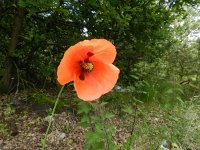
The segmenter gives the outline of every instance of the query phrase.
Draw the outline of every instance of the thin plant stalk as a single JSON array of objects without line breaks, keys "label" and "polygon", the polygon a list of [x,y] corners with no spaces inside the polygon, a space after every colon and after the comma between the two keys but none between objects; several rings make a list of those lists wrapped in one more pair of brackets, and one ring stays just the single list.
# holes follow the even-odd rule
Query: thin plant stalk
[{"label": "thin plant stalk", "polygon": [[58,102],[63,90],[65,85],[63,85],[60,90],[57,97],[53,108],[49,122],[48,127],[46,131],[45,136],[42,142],[42,150],[46,149],[45,148],[47,137],[49,131],[52,124],[53,118],[55,114],[55,112]]},{"label": "thin plant stalk", "polygon": [[[96,115],[98,115],[101,119],[101,121],[103,121],[103,119],[101,115],[102,114],[103,114],[102,106],[98,104],[100,103],[97,103],[100,101],[96,101],[96,105],[94,105],[94,104],[90,102],[90,104],[94,109],[95,111],[96,109]],[[108,140],[109,135],[108,131],[107,131],[104,123],[102,122],[101,122],[103,127],[103,129],[105,133],[107,138],[106,139],[105,146],[105,150],[109,150],[110,149],[109,142],[109,138]]]},{"label": "thin plant stalk", "polygon": [[[134,117],[132,124],[131,134],[129,135],[133,135],[134,133],[136,121],[137,113],[137,105],[135,103],[134,108],[135,106]],[[132,145],[131,144],[131,139],[128,143],[128,147],[129,149]]]}]

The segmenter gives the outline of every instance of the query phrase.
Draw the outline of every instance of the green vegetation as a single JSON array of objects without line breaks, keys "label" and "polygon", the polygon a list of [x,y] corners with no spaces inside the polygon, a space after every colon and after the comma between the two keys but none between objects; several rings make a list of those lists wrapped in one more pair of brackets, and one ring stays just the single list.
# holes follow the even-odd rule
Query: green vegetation
[{"label": "green vegetation", "polygon": [[1,138],[6,139],[8,139],[10,136],[10,134],[5,124],[0,123],[0,134]]},{"label": "green vegetation", "polygon": [[[46,105],[52,107],[53,107],[56,99],[54,99],[51,97],[44,94],[37,92],[39,93],[32,93],[29,98],[30,98],[29,100],[30,102],[34,102],[36,106],[37,105]],[[57,106],[58,109],[60,109],[66,105],[66,101],[64,101],[60,100]]]},{"label": "green vegetation", "polygon": [[[83,39],[100,38],[105,38],[113,42],[117,48],[118,54],[116,64],[121,69],[120,83],[125,85],[134,83],[135,79],[131,76],[138,72],[134,69],[138,64],[143,62],[148,63],[152,63],[161,58],[163,65],[167,65],[162,59],[171,59],[170,61],[176,60],[175,56],[183,61],[185,61],[183,56],[186,51],[186,57],[196,57],[197,55],[191,54],[193,50],[187,52],[187,49],[192,49],[193,46],[187,47],[188,41],[184,40],[187,35],[193,30],[198,29],[198,24],[191,21],[191,16],[195,17],[199,13],[189,6],[197,7],[198,1],[192,1],[194,0],[170,1],[144,0],[138,1],[127,1],[127,2],[115,0],[110,1],[98,0],[87,0],[77,1],[65,0],[29,1],[25,0],[7,1],[2,0],[0,3],[1,24],[0,29],[1,33],[0,44],[1,48],[0,55],[2,59],[0,61],[0,74],[1,78],[0,83],[1,92],[6,92],[6,93],[20,89],[32,88],[36,87],[45,88],[56,84],[56,68],[65,50],[70,46]],[[177,62],[177,66],[176,70],[178,71],[182,65],[186,65],[194,66],[189,62]],[[185,20],[184,26],[180,26],[180,23]],[[175,54],[174,58],[169,56]]]},{"label": "green vegetation", "polygon": [[[38,92],[42,90],[47,91],[53,90],[56,91],[53,95],[58,91],[59,87],[56,80],[56,70],[65,50],[81,40],[96,38],[105,38],[112,42],[117,48],[117,56],[115,64],[120,70],[120,76],[116,87],[109,93],[103,96],[99,103],[86,103],[76,99],[72,86],[65,87],[64,93],[61,98],[58,104],[57,110],[66,109],[66,110],[73,109],[72,113],[78,117],[80,125],[86,128],[88,132],[83,137],[86,141],[84,148],[87,150],[94,149],[104,149],[108,150],[121,148],[125,150],[138,149],[159,149],[162,142],[165,141],[169,149],[176,144],[181,150],[192,149],[190,150],[200,149],[200,39],[191,39],[187,38],[195,31],[199,33],[200,20],[198,15],[200,2],[196,0],[90,0],[40,0],[36,1],[24,0],[16,0],[12,1],[4,0],[0,0],[0,86],[0,94],[5,95],[12,94],[16,95],[24,90],[28,92],[26,102],[44,106],[53,107],[56,97],[44,92]],[[9,139],[10,133],[4,119],[18,111],[18,105],[11,107],[12,101],[18,101],[14,97],[1,105],[5,118],[0,118],[0,139]],[[117,132],[114,125],[111,123],[113,118],[123,122],[130,128],[129,134],[121,144],[113,140]],[[20,102],[20,107],[26,104]],[[71,131],[69,128],[65,131]]]}]

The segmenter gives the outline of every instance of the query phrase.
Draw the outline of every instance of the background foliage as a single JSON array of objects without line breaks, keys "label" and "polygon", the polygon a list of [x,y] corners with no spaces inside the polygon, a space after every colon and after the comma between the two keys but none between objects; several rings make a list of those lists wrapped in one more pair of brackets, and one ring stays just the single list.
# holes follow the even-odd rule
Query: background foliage
[{"label": "background foliage", "polygon": [[[1,0],[0,12],[1,16],[1,22],[0,26],[1,34],[0,42],[1,50],[0,54],[2,59],[0,61],[0,75],[2,78],[0,83],[2,92],[9,92],[17,89],[17,82],[19,87],[36,86],[44,87],[46,83],[56,84],[56,68],[65,50],[70,46],[83,39],[100,38],[105,38],[110,40],[116,45],[118,53],[116,64],[121,70],[120,83],[125,84],[133,84],[137,80],[131,75],[140,73],[136,71],[137,65],[141,70],[146,63],[151,66],[146,66],[150,71],[153,66],[152,63],[158,62],[162,70],[168,70],[168,72],[163,72],[159,74],[166,75],[171,71],[170,69],[175,68],[177,75],[182,76],[190,74],[195,71],[193,64],[197,59],[197,50],[192,46],[188,47],[187,43],[183,44],[181,40],[176,39],[177,35],[183,36],[182,32],[187,36],[194,27],[187,25],[185,31],[177,22],[178,19],[180,23],[187,15],[187,9],[191,8],[185,6],[190,6],[195,7],[199,1],[188,0],[176,1],[162,1],[152,0],[130,1],[122,1],[114,0],[110,1],[98,0],[80,0],[75,1],[67,0],[47,0],[37,1],[17,0],[9,1]],[[180,58],[179,62],[172,63],[178,59]],[[196,54],[192,54],[191,47]],[[181,68],[185,64],[189,66]],[[172,27],[173,24],[178,27]],[[140,74],[143,79],[145,77]],[[140,71],[147,73],[146,71]]]},{"label": "background foliage", "polygon": [[[58,85],[56,81],[56,70],[65,50],[81,40],[96,38],[105,38],[109,40],[116,46],[118,54],[115,62],[117,67],[121,70],[119,80],[115,88],[110,93],[103,96],[102,101],[99,105],[104,109],[109,109],[114,112],[99,112],[95,104],[83,102],[74,98],[74,93],[71,83],[66,87],[67,93],[58,106],[60,110],[63,108],[67,111],[74,113],[79,117],[81,126],[92,128],[84,137],[86,141],[85,149],[102,149],[110,146],[110,149],[118,149],[116,148],[130,149],[134,146],[140,149],[148,147],[151,149],[158,149],[162,141],[165,140],[171,144],[177,144],[184,149],[200,149],[199,127],[200,109],[199,101],[200,95],[200,44],[199,33],[200,20],[199,16],[200,12],[199,8],[200,4],[199,0],[86,0],[0,0],[0,93],[9,94],[15,92],[16,97],[19,90],[28,92],[25,98],[25,103],[35,106],[38,110],[40,104],[45,107],[45,111],[53,105],[55,101],[52,88],[57,90]],[[116,130],[108,123],[116,115],[118,122],[122,121],[121,129],[129,127],[131,130],[130,136],[120,145],[112,140]],[[0,114],[0,120],[2,120],[2,114],[8,117],[14,116],[15,108],[23,104],[23,102],[18,102],[15,97],[10,99],[10,103]],[[10,123],[0,123],[0,134],[4,139],[8,139],[12,134],[9,130]],[[43,92],[44,88],[49,92],[46,96]],[[38,88],[42,91],[38,93]]]}]

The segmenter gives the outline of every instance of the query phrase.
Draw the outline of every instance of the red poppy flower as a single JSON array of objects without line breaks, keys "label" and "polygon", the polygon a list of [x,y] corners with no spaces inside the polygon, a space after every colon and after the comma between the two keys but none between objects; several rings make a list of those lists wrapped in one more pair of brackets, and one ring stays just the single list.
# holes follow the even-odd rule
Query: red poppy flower
[{"label": "red poppy flower", "polygon": [[74,81],[74,86],[76,91],[79,98],[83,100],[88,101],[96,100],[104,94],[108,92],[113,88],[117,81],[120,70],[112,64],[116,56],[116,50],[114,45],[110,42],[104,39],[93,39],[91,40],[85,40],[78,43],[68,49],[65,53],[58,67],[57,74],[57,79],[60,84],[63,85],[71,81]]}]

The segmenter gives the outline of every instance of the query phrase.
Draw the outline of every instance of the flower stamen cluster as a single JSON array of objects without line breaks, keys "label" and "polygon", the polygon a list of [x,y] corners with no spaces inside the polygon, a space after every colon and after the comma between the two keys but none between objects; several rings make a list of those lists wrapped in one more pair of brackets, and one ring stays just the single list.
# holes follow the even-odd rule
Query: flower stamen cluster
[{"label": "flower stamen cluster", "polygon": [[92,71],[94,67],[92,63],[90,62],[81,62],[80,65],[82,67],[82,71],[85,72],[91,72]]}]

